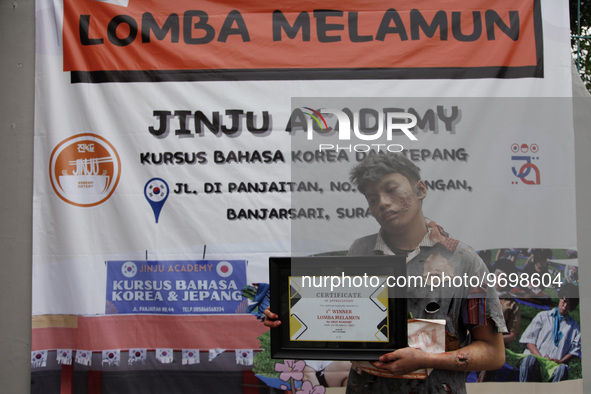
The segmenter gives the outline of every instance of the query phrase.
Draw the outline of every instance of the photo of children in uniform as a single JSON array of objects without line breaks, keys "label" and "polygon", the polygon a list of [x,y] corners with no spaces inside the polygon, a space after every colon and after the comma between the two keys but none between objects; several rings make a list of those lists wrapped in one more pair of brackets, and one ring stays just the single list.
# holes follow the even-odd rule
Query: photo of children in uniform
[{"label": "photo of children in uniform", "polygon": [[[581,358],[581,334],[579,324],[569,313],[575,309],[579,303],[577,288],[570,284],[563,284],[558,292],[560,298],[558,306],[548,311],[542,311],[538,313],[520,337],[520,343],[526,346],[525,354],[527,354],[520,366],[520,381],[525,382],[533,381],[538,382],[548,380],[555,382],[568,379],[569,373],[569,364],[573,358]],[[542,373],[541,368],[546,368],[546,374]]]},{"label": "photo of children in uniform", "polygon": [[[493,371],[481,371],[478,375],[476,382],[486,382],[490,381],[551,382],[581,378],[581,336],[579,312],[577,308],[579,303],[577,255],[576,251],[557,249],[514,249],[485,250],[478,253],[500,258],[491,264],[491,271],[495,273],[497,280],[504,274],[504,278],[517,278],[517,281],[503,280],[504,287],[496,284],[508,331],[503,337],[506,348],[506,363],[501,369]],[[524,280],[538,277],[544,280]]]}]

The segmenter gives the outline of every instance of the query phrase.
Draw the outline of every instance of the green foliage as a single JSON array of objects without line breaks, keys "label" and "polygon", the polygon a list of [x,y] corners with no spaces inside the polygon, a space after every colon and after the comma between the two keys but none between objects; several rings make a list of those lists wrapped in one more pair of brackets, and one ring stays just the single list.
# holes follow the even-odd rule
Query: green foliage
[{"label": "green foliage", "polygon": [[591,1],[587,0],[572,0],[569,2],[570,12],[570,22],[571,36],[579,36],[571,38],[571,45],[573,54],[575,61],[579,68],[579,72],[584,83],[588,90],[591,91],[591,5]]},{"label": "green foliage", "polygon": [[275,371],[275,363],[279,362],[281,363],[284,361],[280,359],[272,359],[270,355],[270,332],[266,331],[258,337],[261,349],[264,349],[260,352],[256,353],[253,360],[254,360],[253,372],[256,374],[271,377],[279,377],[280,373]]}]

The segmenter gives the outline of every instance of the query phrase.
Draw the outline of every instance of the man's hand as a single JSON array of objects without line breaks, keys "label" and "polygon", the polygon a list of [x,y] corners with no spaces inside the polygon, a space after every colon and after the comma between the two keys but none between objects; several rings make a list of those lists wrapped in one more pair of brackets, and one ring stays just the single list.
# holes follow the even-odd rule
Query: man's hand
[{"label": "man's hand", "polygon": [[474,327],[471,332],[474,341],[465,347],[457,350],[440,353],[429,353],[416,349],[408,347],[381,356],[378,362],[372,363],[375,367],[388,370],[397,375],[402,375],[423,368],[432,368],[455,371],[470,371],[493,370],[500,368],[503,364],[505,359],[505,350],[501,333],[493,332],[494,323],[490,318],[487,325]]},{"label": "man's hand", "polygon": [[278,315],[272,312],[271,312],[269,307],[267,307],[264,311],[265,318],[264,322],[263,322],[265,326],[270,327],[270,328],[277,327],[281,324],[281,320],[276,320],[280,317]]},{"label": "man's hand", "polygon": [[396,375],[403,375],[424,367],[429,364],[428,359],[430,355],[424,351],[410,347],[406,347],[381,356],[378,362],[372,362],[373,365],[378,368],[387,370]]}]

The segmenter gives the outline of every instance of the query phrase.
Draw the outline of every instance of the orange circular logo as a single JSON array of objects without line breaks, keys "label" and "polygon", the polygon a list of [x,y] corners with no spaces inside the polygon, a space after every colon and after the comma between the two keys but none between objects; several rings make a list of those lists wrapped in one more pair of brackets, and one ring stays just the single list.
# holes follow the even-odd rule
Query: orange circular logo
[{"label": "orange circular logo", "polygon": [[109,199],[118,185],[121,173],[121,164],[119,156],[114,147],[103,137],[90,133],[83,133],[71,137],[64,140],[53,149],[50,159],[49,167],[51,184],[56,194],[64,201],[72,205],[80,207],[91,207],[100,205]]}]

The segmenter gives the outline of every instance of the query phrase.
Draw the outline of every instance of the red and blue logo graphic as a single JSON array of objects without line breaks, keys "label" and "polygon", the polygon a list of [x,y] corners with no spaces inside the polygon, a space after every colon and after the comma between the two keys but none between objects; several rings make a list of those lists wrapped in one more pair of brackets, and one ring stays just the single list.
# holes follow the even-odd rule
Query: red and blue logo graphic
[{"label": "red and blue logo graphic", "polygon": [[511,153],[520,155],[512,155],[511,160],[518,165],[512,167],[512,173],[518,178],[511,183],[514,184],[520,184],[520,182],[527,185],[537,185],[541,184],[540,170],[538,166],[533,163],[541,159],[537,155],[539,151],[539,147],[536,143],[529,144],[523,143],[521,144],[515,143],[511,145]]}]

